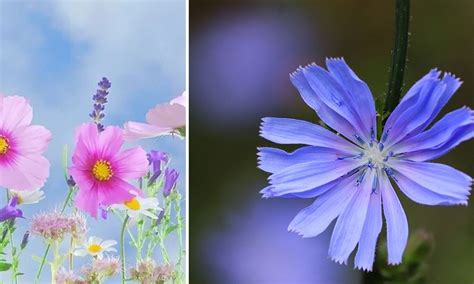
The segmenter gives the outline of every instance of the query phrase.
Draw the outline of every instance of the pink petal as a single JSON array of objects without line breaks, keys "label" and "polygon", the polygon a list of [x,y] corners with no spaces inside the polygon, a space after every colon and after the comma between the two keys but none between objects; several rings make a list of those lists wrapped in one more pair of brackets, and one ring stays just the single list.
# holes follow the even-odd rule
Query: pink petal
[{"label": "pink petal", "polygon": [[13,132],[13,136],[15,140],[15,150],[21,153],[26,154],[31,154],[35,153],[40,154],[46,150],[48,145],[51,140],[51,132],[42,126],[34,125],[23,127],[18,129]]},{"label": "pink petal", "polygon": [[147,173],[149,164],[146,154],[145,150],[140,147],[135,147],[126,150],[120,153],[111,161],[114,174],[120,178],[125,179],[137,179],[144,176]]},{"label": "pink petal", "polygon": [[97,186],[94,187],[88,190],[84,189],[79,189],[79,190],[76,195],[75,201],[76,207],[84,211],[89,213],[92,217],[96,218],[97,214],[97,210],[99,206],[98,194],[98,190],[99,190]]},{"label": "pink petal", "polygon": [[120,179],[121,178],[113,177],[109,182],[98,183],[99,188],[98,193],[98,198],[100,203],[104,205],[119,204],[132,199],[135,195],[130,192],[135,192],[140,191],[130,184]]},{"label": "pink petal", "polygon": [[169,127],[159,127],[152,125],[143,123],[133,122],[126,122],[124,125],[124,139],[128,141],[155,137],[168,134],[174,130],[173,128]]},{"label": "pink petal", "polygon": [[186,108],[187,106],[187,92],[183,92],[183,94],[182,95],[175,98],[170,101],[170,105],[177,104],[181,105]]},{"label": "pink petal", "polygon": [[89,124],[83,124],[76,129],[76,144],[80,144],[78,143],[81,142],[84,144],[82,146],[86,149],[82,149],[80,150],[84,150],[84,152],[93,153],[97,152],[99,140],[98,134],[98,130],[96,124],[92,123],[87,123]]},{"label": "pink petal", "polygon": [[99,156],[107,160],[111,159],[115,155],[119,152],[124,140],[123,137],[123,132],[121,128],[113,126],[105,127],[105,130],[99,134],[98,146]]},{"label": "pink petal", "polygon": [[77,166],[73,166],[69,168],[69,173],[77,184],[80,190],[90,190],[93,188],[96,181],[92,175],[90,169],[88,168],[82,168],[81,166]]},{"label": "pink petal", "polygon": [[19,127],[26,126],[30,125],[33,117],[33,112],[31,107],[28,102],[24,97],[16,96],[9,96],[5,97],[0,97],[0,129],[4,131],[12,131]]},{"label": "pink petal", "polygon": [[184,127],[186,123],[186,110],[185,106],[178,104],[161,104],[150,110],[149,111],[146,116],[146,121],[150,124],[160,127],[169,127],[174,129]]},{"label": "pink petal", "polygon": [[19,190],[34,190],[43,187],[49,175],[50,162],[43,156],[35,154],[28,154],[24,155],[21,153],[16,155],[10,163],[0,165],[0,187],[13,188]]}]

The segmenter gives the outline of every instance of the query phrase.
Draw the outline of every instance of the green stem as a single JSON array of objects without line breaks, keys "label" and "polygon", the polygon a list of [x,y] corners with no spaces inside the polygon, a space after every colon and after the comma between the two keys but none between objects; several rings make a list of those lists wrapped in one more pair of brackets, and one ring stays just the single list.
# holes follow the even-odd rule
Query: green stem
[{"label": "green stem", "polygon": [[177,232],[178,236],[179,248],[179,254],[178,265],[180,265],[183,257],[184,255],[183,243],[183,239],[182,235],[183,225],[181,215],[181,209],[180,205],[181,200],[181,196],[178,191],[178,195],[175,201],[175,205],[176,215],[178,227]]},{"label": "green stem", "polygon": [[[43,255],[41,263],[36,275],[35,279],[35,283],[39,283],[39,280],[47,257],[51,247],[51,243],[50,245],[49,243]],[[74,187],[69,187],[69,191],[64,203],[61,209],[60,213],[63,213],[65,210],[74,190]]]},{"label": "green stem", "polygon": [[11,246],[12,262],[12,283],[17,284],[17,278],[18,266],[18,262],[16,254],[16,250],[13,243],[13,238],[12,229],[10,226],[8,229],[10,248]]},{"label": "green stem", "polygon": [[122,274],[121,279],[121,283],[124,284],[125,282],[126,277],[125,274],[126,269],[125,252],[125,232],[126,228],[129,218],[129,216],[127,215],[124,220],[121,232],[120,248],[121,262],[121,270]]},{"label": "green stem", "polygon": [[[12,271],[12,282],[13,284],[17,284],[17,278],[18,262],[16,254],[16,250],[13,241],[14,241],[13,236],[12,230],[14,225],[13,220],[8,227],[9,244],[10,244],[12,260],[12,267],[11,265]],[[6,192],[7,201],[8,203],[11,197],[8,188]]]},{"label": "green stem", "polygon": [[406,63],[408,44],[410,13],[410,0],[396,0],[395,15],[395,39],[390,72],[387,95],[384,110],[384,117],[388,117],[388,114],[392,112],[398,104],[400,100],[402,86]]}]

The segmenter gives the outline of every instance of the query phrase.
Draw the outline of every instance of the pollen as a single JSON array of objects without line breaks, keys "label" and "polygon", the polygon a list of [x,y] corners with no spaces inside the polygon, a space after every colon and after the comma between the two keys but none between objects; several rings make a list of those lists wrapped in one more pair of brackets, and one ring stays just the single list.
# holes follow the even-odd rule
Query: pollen
[{"label": "pollen", "polygon": [[2,136],[0,136],[0,155],[6,154],[9,148],[9,142],[7,138]]},{"label": "pollen", "polygon": [[95,178],[100,181],[107,181],[114,175],[111,165],[108,161],[103,160],[99,160],[97,161],[96,161],[92,169],[92,173]]},{"label": "pollen", "polygon": [[139,201],[135,198],[132,198],[131,200],[124,202],[124,205],[131,210],[138,211],[136,210],[140,210],[141,206]]},{"label": "pollen", "polygon": [[98,244],[92,244],[88,246],[87,250],[91,253],[96,253],[101,251],[102,249],[102,247]]}]

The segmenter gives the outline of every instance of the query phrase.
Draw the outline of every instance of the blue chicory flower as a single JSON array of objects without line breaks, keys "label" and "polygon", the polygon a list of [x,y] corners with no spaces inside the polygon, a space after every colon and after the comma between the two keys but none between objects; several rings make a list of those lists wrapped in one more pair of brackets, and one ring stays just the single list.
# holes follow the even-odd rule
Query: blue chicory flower
[{"label": "blue chicory flower", "polygon": [[169,162],[169,158],[168,154],[163,152],[153,150],[147,154],[148,160],[150,164],[152,167],[152,175],[149,180],[148,183],[150,185],[154,183],[161,174],[162,172],[162,168],[166,167],[167,163]]},{"label": "blue chicory flower", "polygon": [[179,174],[175,169],[171,169],[167,168],[165,171],[164,176],[165,177],[163,189],[163,193],[165,197],[169,196],[170,195],[172,190],[175,188]]},{"label": "blue chicory flower", "polygon": [[472,182],[471,177],[449,166],[430,161],[443,155],[462,142],[474,137],[474,111],[466,107],[450,112],[428,129],[428,127],[462,83],[450,73],[443,74],[436,70],[432,70],[411,88],[388,118],[379,140],[377,135],[376,112],[372,95],[367,85],[356,76],[343,59],[326,59],[328,71],[314,64],[299,69],[290,76],[292,82],[308,105],[314,109],[321,120],[338,134],[312,123],[295,119],[267,117],[263,119],[260,134],[266,139],[279,144],[306,144],[292,153],[269,147],[259,148],[259,168],[270,173],[269,186],[261,191],[264,197],[276,197],[317,198],[313,204],[299,212],[287,228],[305,237],[314,237],[321,233],[337,218],[329,247],[329,258],[339,263],[346,263],[351,252],[358,246],[355,262],[355,268],[371,271],[373,265],[377,239],[382,227],[382,211],[385,217],[387,232],[388,264],[401,263],[408,236],[408,221],[399,200],[391,184],[390,178],[396,183],[402,192],[415,202],[428,205],[466,205]]},{"label": "blue chicory flower", "polygon": [[20,217],[21,218],[23,217],[23,213],[21,209],[16,208],[18,197],[17,196],[13,196],[10,200],[8,204],[4,207],[0,209],[0,222],[2,222],[11,219]]}]

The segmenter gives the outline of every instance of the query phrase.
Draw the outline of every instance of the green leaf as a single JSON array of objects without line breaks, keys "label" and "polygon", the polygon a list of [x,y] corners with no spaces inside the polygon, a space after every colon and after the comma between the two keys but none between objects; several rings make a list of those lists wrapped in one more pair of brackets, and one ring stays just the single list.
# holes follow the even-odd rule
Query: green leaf
[{"label": "green leaf", "polygon": [[4,262],[0,262],[0,271],[8,271],[11,267],[12,265],[9,263]]},{"label": "green leaf", "polygon": [[165,237],[172,233],[174,231],[179,227],[176,223],[175,225],[173,225],[167,228],[165,232]]}]

